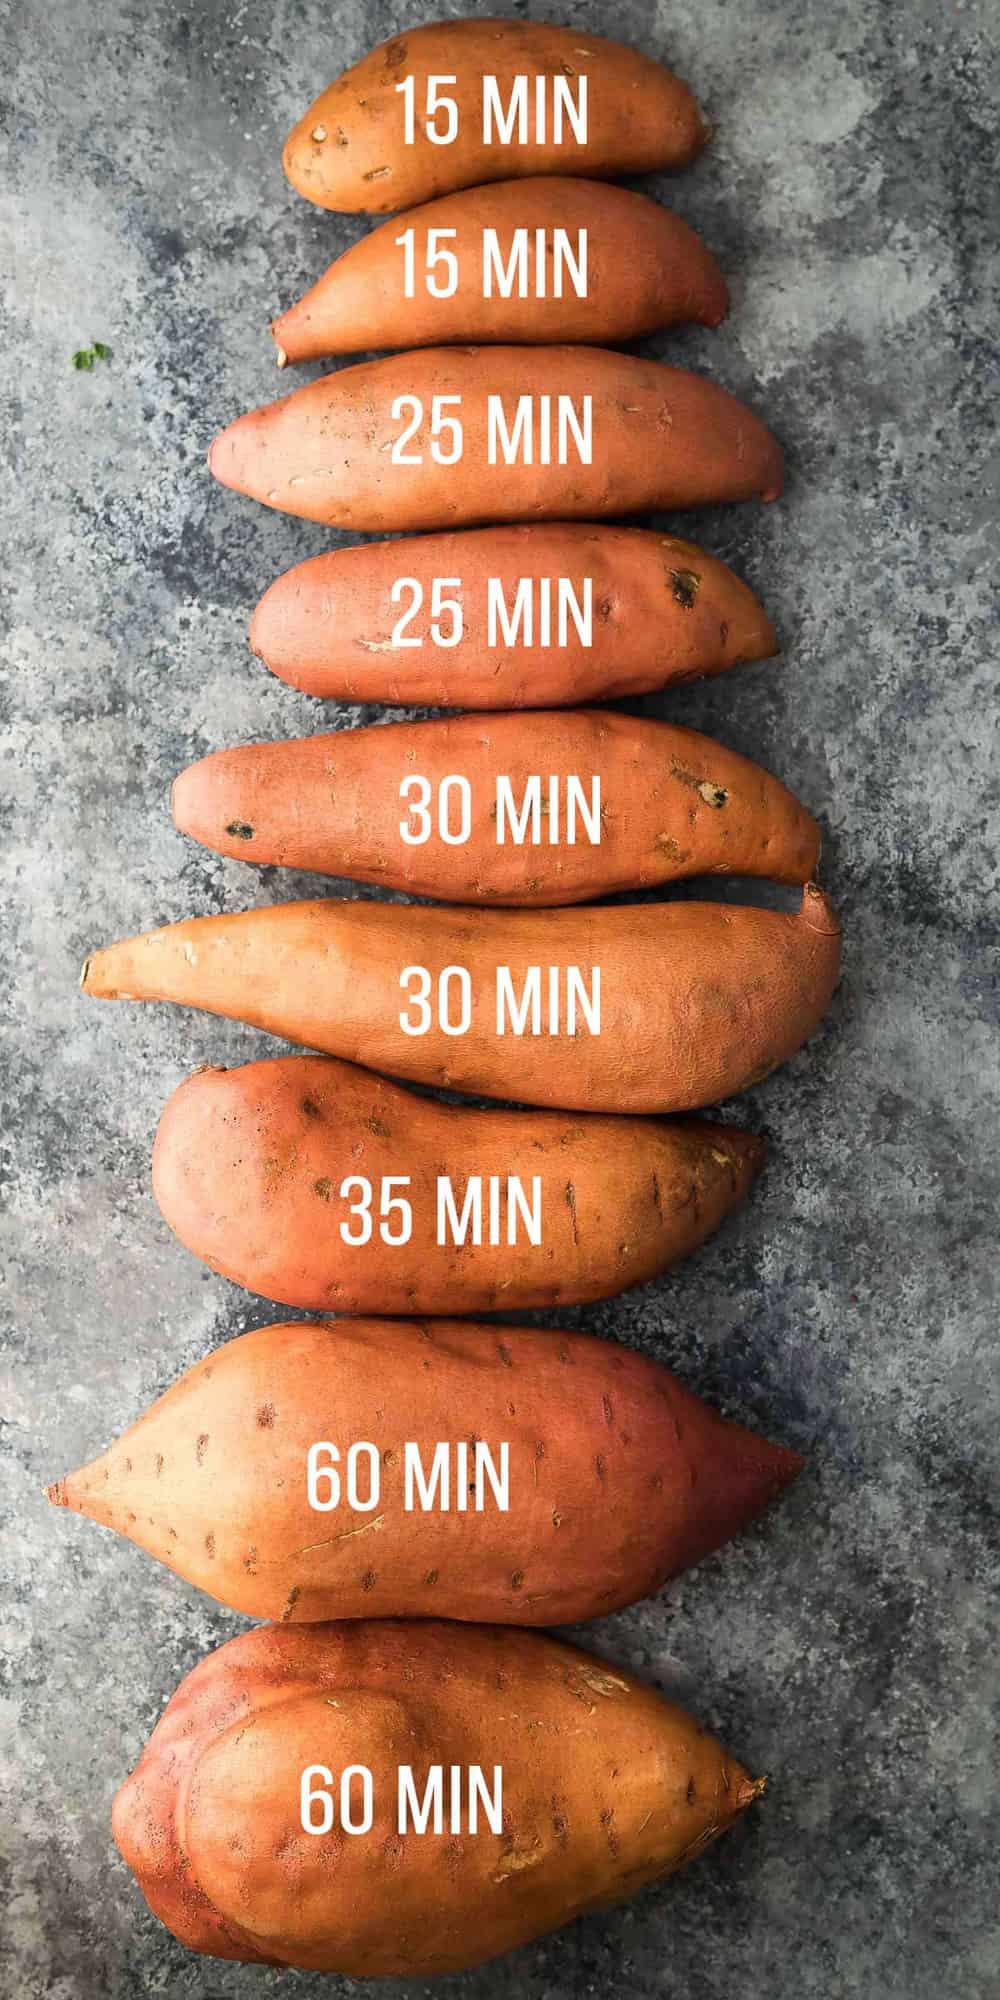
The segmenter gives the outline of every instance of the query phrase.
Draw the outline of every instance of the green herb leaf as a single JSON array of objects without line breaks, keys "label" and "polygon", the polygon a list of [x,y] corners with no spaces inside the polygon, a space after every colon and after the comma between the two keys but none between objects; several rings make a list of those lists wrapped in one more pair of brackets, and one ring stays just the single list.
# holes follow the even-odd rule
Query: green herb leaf
[{"label": "green herb leaf", "polygon": [[92,370],[95,360],[110,360],[112,353],[110,346],[100,341],[94,341],[92,345],[75,351],[72,357],[72,364],[74,369],[88,371]]}]

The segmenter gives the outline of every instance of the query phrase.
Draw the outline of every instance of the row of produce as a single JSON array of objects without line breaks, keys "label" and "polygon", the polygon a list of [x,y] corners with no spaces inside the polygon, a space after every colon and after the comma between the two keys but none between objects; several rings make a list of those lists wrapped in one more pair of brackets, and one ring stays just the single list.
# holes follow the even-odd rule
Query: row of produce
[{"label": "row of produce", "polygon": [[[775,652],[774,627],[743,582],[695,545],[607,517],[781,493],[781,452],[761,421],[708,379],[590,344],[726,314],[727,286],[712,256],[680,218],[601,179],[687,163],[709,136],[694,97],[669,71],[601,38],[533,23],[477,20],[428,26],[383,45],[318,98],[287,143],[285,168],[299,192],[331,209],[410,212],[359,241],[274,327],[280,363],[406,344],[410,351],[339,371],[233,423],[211,448],[215,476],[258,501],[341,529],[407,537],[323,553],[277,580],[254,613],[251,646],[281,678],[318,697],[476,711],[215,752],[177,777],[174,823],[215,852],[435,899],[432,905],[324,898],[189,919],[91,953],[81,983],[96,998],[172,1001],[245,1022],[307,1050],[189,1076],[166,1105],[153,1150],[154,1193],[175,1235],[212,1269],[281,1304],[348,1318],[267,1326],[208,1354],[98,1460],[50,1488],[51,1500],[118,1530],[228,1607],[270,1623],[219,1648],[179,1688],[115,1805],[115,1836],[154,1910],[185,1944],[219,1956],[364,1975],[428,1975],[476,1963],[681,1867],[764,1789],[686,1714],[629,1675],[536,1631],[634,1604],[747,1525],[800,1470],[798,1455],[720,1418],[656,1362],[588,1334],[462,1318],[584,1303],[651,1279],[705,1242],[752,1184],[765,1145],[738,1125],[693,1115],[758,1082],[798,1049],[821,1021],[839,973],[840,925],[815,877],[820,832],[783,784],[742,757],[680,726],[573,704],[631,697]],[[594,906],[594,899],[707,874],[755,875],[802,888],[796,911],[704,901]],[[471,1106],[422,1095],[392,1080],[510,1103]]]}]

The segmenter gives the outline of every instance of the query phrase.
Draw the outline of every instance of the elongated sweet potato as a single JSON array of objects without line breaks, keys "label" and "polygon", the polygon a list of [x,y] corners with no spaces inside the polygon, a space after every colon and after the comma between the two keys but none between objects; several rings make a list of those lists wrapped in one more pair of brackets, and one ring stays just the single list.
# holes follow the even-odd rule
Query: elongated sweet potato
[{"label": "elongated sweet potato", "polygon": [[703,148],[710,133],[690,89],[662,65],[616,42],[581,31],[533,21],[467,19],[425,25],[381,44],[324,90],[291,133],[284,148],[284,171],[299,194],[329,210],[382,213],[405,208],[454,189],[526,175],[575,172],[594,179],[686,166]]},{"label": "elongated sweet potato", "polygon": [[[798,1456],[721,1419],[662,1368],[634,1352],[583,1334],[449,1321],[344,1320],[335,1325],[277,1324],[235,1338],[192,1369],[101,1457],[49,1489],[49,1499],[117,1530],[221,1602],[250,1616],[291,1621],[433,1614],[461,1620],[552,1626],[600,1615],[643,1598],[749,1523],[801,1469]],[[348,1468],[355,1446],[361,1473],[352,1493]]]},{"label": "elongated sweet potato", "polygon": [[195,1073],[171,1096],[161,1119],[153,1154],[153,1186],[163,1215],[180,1240],[213,1269],[266,1297],[306,1309],[383,1314],[458,1314],[563,1305],[606,1297],[653,1277],[699,1247],[745,1195],[763,1160],[764,1142],[746,1131],[696,1120],[671,1122],[455,1107],[417,1097],[369,1072],[321,1057],[295,1056]]},{"label": "elongated sweet potato", "polygon": [[824,1015],[840,969],[840,930],[830,904],[816,884],[807,884],[796,914],[748,906],[687,902],[548,912],[465,910],[357,901],[309,901],[189,920],[109,946],[88,958],[80,978],[84,991],[99,998],[169,1000],[236,1018],[289,1040],[427,1084],[569,1109],[638,1112],[682,1111],[714,1103],[763,1079],[807,1039]]},{"label": "elongated sweet potato", "polygon": [[495,348],[429,348],[363,363],[329,374],[237,419],[215,438],[209,454],[210,469],[223,484],[273,507],[338,528],[369,532],[455,527],[483,522],[607,516],[758,498],[772,501],[783,488],[780,448],[758,417],[707,377],[601,347]]},{"label": "elongated sweet potato", "polygon": [[[375,1621],[345,1625],[269,1626],[243,1633],[200,1662],[169,1702],[135,1770],[116,1795],[114,1837],[153,1911],[186,1946],[216,1957],[369,1976],[428,1977],[481,1962],[676,1871],[726,1828],[764,1790],[688,1714],[618,1667],[539,1633],[427,1621]],[[366,1824],[362,1778],[356,1777],[342,1806],[341,1775],[353,1766],[370,1773],[370,1824]],[[429,1785],[431,1816],[425,1832],[416,1832],[412,1799],[423,1805]],[[304,1823],[320,1824],[333,1799],[330,1831],[306,1832]],[[478,1809],[473,1832],[468,1797],[475,1790]]]},{"label": "elongated sweet potato", "polygon": [[533,708],[629,697],[776,653],[775,629],[748,587],[723,564],[686,540],[641,529],[570,523],[495,528],[356,545],[322,553],[285,572],[263,595],[251,621],[250,647],[282,679],[314,695],[361,702],[376,701],[473,709]]},{"label": "elongated sweet potato", "polygon": [[377,228],[339,257],[302,299],[272,324],[280,364],[377,349],[413,348],[459,341],[498,343],[620,342],[685,321],[717,326],[729,308],[727,286],[714,257],[684,220],[638,193],[587,181],[556,177],[504,182],[451,195]]},{"label": "elongated sweet potato", "polygon": [[313,870],[455,902],[561,906],[687,876],[722,872],[802,883],[814,872],[819,852],[818,827],[785,787],[751,762],[690,730],[613,712],[559,711],[526,721],[518,713],[391,724],[218,751],[182,772],[173,786],[172,807],[176,826],[221,853],[256,862]]}]

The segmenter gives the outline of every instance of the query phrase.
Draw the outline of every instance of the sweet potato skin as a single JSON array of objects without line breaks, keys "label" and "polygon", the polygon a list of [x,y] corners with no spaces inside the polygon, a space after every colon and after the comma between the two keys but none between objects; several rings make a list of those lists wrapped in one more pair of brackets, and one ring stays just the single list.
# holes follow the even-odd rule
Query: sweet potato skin
[{"label": "sweet potato skin", "polygon": [[[798,1456],[721,1419],[655,1361],[586,1334],[449,1321],[342,1320],[333,1325],[275,1324],[235,1338],[194,1366],[100,1458],[50,1489],[49,1498],[124,1534],[187,1580],[245,1616],[288,1622],[425,1615],[520,1625],[558,1625],[601,1615],[651,1594],[748,1523],[801,1468]],[[484,1441],[497,1463],[501,1441],[509,1447],[509,1509],[460,1512],[404,1508],[404,1447],[417,1444],[429,1468],[436,1447],[470,1437]],[[307,1453],[321,1439],[345,1452],[358,1440],[375,1445],[382,1468],[378,1505],[369,1512],[310,1508],[306,1480]]]},{"label": "sweet potato skin", "polygon": [[[775,629],[748,587],[718,560],[687,540],[640,529],[573,523],[489,528],[353,546],[313,556],[276,579],[257,606],[250,627],[250,648],[282,679],[310,694],[343,700],[486,710],[532,708],[621,699],[772,655],[778,650]],[[536,600],[543,582],[564,578],[581,604],[589,588],[594,609],[592,643],[587,647],[569,622],[566,644],[525,643],[522,626],[511,645],[491,637],[487,601],[490,578],[509,604],[522,577]],[[419,649],[394,648],[392,635],[401,613],[390,592],[398,577],[413,577],[427,607],[434,578],[456,579],[462,606],[462,634],[457,644],[442,650],[426,637]],[[426,632],[426,608],[416,629]]]},{"label": "sweet potato skin", "polygon": [[[708,139],[708,129],[690,89],[662,65],[612,40],[549,24],[497,19],[446,21],[417,28],[381,44],[323,91],[289,135],[283,154],[284,171],[296,192],[323,207],[344,212],[388,213],[459,188],[529,175],[574,173],[597,179],[683,166],[696,157]],[[534,78],[587,76],[587,134],[582,144],[570,128],[559,143],[486,141],[483,130],[482,78],[494,74],[505,105],[514,78],[527,75],[530,104],[534,103]],[[449,144],[435,144],[425,136],[422,117],[427,77],[453,76],[448,89],[458,108],[458,134]],[[403,98],[395,86],[415,78],[416,139],[405,144]]]},{"label": "sweet potato skin", "polygon": [[[203,1660],[176,1691],[113,1807],[114,1838],[154,1912],[186,1947],[217,1957],[340,1972],[352,1977],[436,1975],[480,1963],[677,1870],[721,1833],[763,1789],[692,1717],[620,1668],[540,1633],[423,1621],[373,1621],[346,1625],[268,1626],[243,1633]],[[502,1769],[504,1831],[398,1833],[397,1772],[410,1766],[420,1797],[431,1765]],[[374,1818],[370,1833],[311,1835],[300,1827],[300,1774],[316,1762],[336,1774],[357,1763],[373,1772]]]},{"label": "sweet potato skin", "polygon": [[[518,713],[391,724],[217,751],[181,773],[172,789],[174,824],[204,845],[235,858],[340,876],[451,902],[530,906],[565,905],[689,876],[724,873],[802,883],[813,874],[819,855],[819,828],[784,786],[750,761],[687,729],[611,712],[540,713],[529,730]],[[498,779],[508,777],[516,800],[538,775],[542,780],[541,840],[536,844],[498,843]],[[470,834],[460,847],[443,839],[437,809],[438,787],[456,773],[470,783]],[[590,805],[593,776],[600,779],[600,841],[577,828],[571,845],[566,837],[565,806],[571,780],[578,777]],[[401,788],[417,774],[431,786],[428,840],[407,845],[400,826],[412,835],[417,821]],[[558,778],[559,843],[548,846],[549,782]]]},{"label": "sweet potato skin", "polygon": [[[728,290],[717,262],[698,236],[680,217],[638,193],[582,180],[552,177],[513,181],[462,191],[378,227],[340,256],[305,296],[271,324],[280,364],[381,349],[416,348],[456,342],[617,344],[684,321],[717,327],[728,310]],[[582,298],[567,278],[560,297],[514,296],[484,295],[483,234],[493,230],[505,269],[520,230],[526,231],[533,256],[536,231],[546,231],[549,244],[556,229],[565,231],[576,256],[579,232],[586,232],[586,295]],[[428,230],[454,231],[445,241],[458,264],[458,284],[450,297],[433,297],[423,280]],[[404,252],[397,241],[404,226],[414,231],[415,297],[404,296]]]},{"label": "sweet potato skin", "polygon": [[[291,395],[243,415],[214,439],[209,466],[221,483],[274,508],[338,528],[375,533],[457,527],[479,523],[619,515],[740,500],[776,498],[782,489],[782,460],[778,445],[759,418],[713,381],[694,373],[597,347],[553,346],[545,350],[503,345],[489,348],[429,348],[351,366],[296,389]],[[551,397],[553,418],[567,396],[581,419],[589,395],[592,412],[591,464],[582,464],[573,445],[564,464],[490,462],[490,399],[500,397],[507,427],[513,426],[520,396],[531,396],[533,413],[542,394]],[[432,399],[441,394],[462,399],[445,407],[462,425],[462,453],[455,462],[440,463],[431,456]],[[423,416],[406,443],[412,404],[391,415],[397,398],[418,398]]]},{"label": "sweet potato skin", "polygon": [[[811,1036],[827,1008],[840,968],[840,930],[831,905],[816,884],[807,884],[795,914],[749,906],[688,902],[542,911],[477,910],[357,901],[314,900],[188,920],[108,947],[90,957],[82,974],[83,991],[100,998],[169,1000],[240,1020],[293,1042],[422,1083],[544,1106],[629,1113],[684,1111],[715,1103],[763,1079]],[[515,1031],[513,1005],[501,1011],[501,974],[506,971],[516,1005],[538,971],[539,1024]],[[567,1006],[574,969],[591,1006],[597,994],[598,1030]],[[468,972],[468,1027],[457,1033],[461,989],[452,974]],[[557,972],[558,1032],[548,1033],[552,967]],[[446,1014],[439,1000],[446,972],[449,977]]]},{"label": "sweet potato skin", "polygon": [[[153,1190],[165,1219],[181,1241],[210,1267],[261,1295],[293,1307],[350,1313],[460,1315],[571,1304],[607,1297],[653,1277],[699,1247],[745,1195],[763,1160],[764,1143],[750,1132],[697,1120],[668,1122],[458,1107],[422,1099],[369,1072],[319,1056],[286,1056],[227,1070],[199,1070],[172,1094],[161,1118],[153,1153]],[[471,1242],[437,1241],[438,1176],[449,1175],[460,1209],[470,1176],[540,1178],[542,1225],[537,1245],[521,1230],[515,1243]],[[359,1231],[339,1190],[346,1176],[364,1176],[375,1190],[372,1213],[377,1217],[383,1175],[407,1176],[414,1225],[408,1242],[385,1245],[375,1227],[367,1244],[345,1244],[340,1224]]]}]

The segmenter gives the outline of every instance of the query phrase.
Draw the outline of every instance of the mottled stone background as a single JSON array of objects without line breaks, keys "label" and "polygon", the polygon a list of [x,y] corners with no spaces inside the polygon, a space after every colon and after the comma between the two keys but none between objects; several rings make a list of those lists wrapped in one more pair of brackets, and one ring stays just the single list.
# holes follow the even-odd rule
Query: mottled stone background
[{"label": "mottled stone background", "polygon": [[[687,75],[718,125],[716,144],[692,171],[658,189],[704,232],[731,276],[735,311],[723,331],[671,334],[652,351],[705,366],[758,404],[788,449],[788,494],[779,506],[710,512],[680,524],[748,575],[780,622],[783,658],[649,704],[762,759],[798,789],[825,822],[824,878],[846,920],[846,975],[816,1042],[737,1111],[773,1134],[773,1164],[747,1210],[674,1280],[585,1315],[587,1324],[658,1354],[720,1405],[805,1449],[810,1470],[769,1521],[657,1600],[606,1622],[593,1641],[686,1698],[772,1783],[768,1804],[680,1881],[452,1984],[464,2000],[592,1994],[950,2000],[1000,1994],[997,1864],[997,1133],[995,684],[991,678],[996,269],[996,0],[622,0],[525,10],[626,37]],[[0,861],[13,911],[5,942],[3,1566],[10,1582],[2,1708],[2,1990],[20,2000],[271,1994],[284,1976],[189,1958],[148,1914],[109,1841],[109,1801],[181,1674],[238,1624],[124,1543],[45,1506],[43,1483],[94,1453],[210,1344],[272,1313],[202,1270],[169,1236],[149,1192],[149,1146],[164,1097],[195,1063],[253,1056],[264,1038],[178,1011],[100,1007],[77,996],[77,966],[94,942],[184,914],[288,897],[306,884],[206,857],[171,830],[168,784],[187,760],[226,743],[373,719],[312,704],[269,678],[244,645],[248,611],[275,573],[324,544],[324,534],[213,488],[203,458],[214,428],[279,389],[265,323],[356,235],[356,224],[309,209],[283,183],[279,141],[314,91],[375,41],[421,18],[419,4],[319,5],[319,1],[7,0],[0,88],[14,144],[3,221],[19,260],[3,333],[11,402],[4,427],[5,829]],[[75,374],[72,350],[97,337],[114,349],[110,363]],[[286,1976],[288,1990],[346,1994],[347,1983]]]}]

